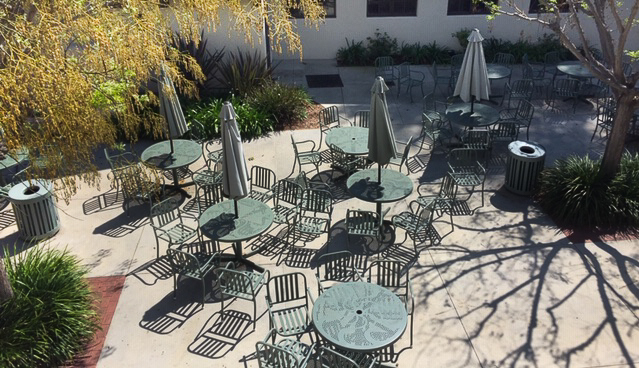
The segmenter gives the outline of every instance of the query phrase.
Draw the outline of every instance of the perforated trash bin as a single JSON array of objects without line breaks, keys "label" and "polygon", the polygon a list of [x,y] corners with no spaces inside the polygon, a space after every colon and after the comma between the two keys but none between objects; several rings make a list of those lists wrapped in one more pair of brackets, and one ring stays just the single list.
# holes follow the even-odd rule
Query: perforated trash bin
[{"label": "perforated trash bin", "polygon": [[13,186],[8,194],[9,199],[12,204],[20,236],[27,241],[44,239],[53,236],[58,232],[60,227],[58,211],[55,205],[53,194],[53,182],[46,180],[32,180],[31,182],[24,181]]},{"label": "perforated trash bin", "polygon": [[513,141],[508,146],[509,153],[506,170],[505,187],[511,192],[522,195],[529,195],[533,193],[536,184],[540,173],[544,166],[546,152],[544,147],[535,142],[521,141]]}]

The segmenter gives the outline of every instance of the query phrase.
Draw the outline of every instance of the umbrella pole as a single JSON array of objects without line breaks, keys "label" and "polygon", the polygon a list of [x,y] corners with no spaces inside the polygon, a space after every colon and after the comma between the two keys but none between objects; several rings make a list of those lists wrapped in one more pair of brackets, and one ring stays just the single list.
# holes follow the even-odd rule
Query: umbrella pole
[{"label": "umbrella pole", "polygon": [[381,164],[378,163],[378,183],[381,184]]},{"label": "umbrella pole", "polygon": [[238,206],[237,199],[234,199],[234,204],[235,214],[235,218],[237,219],[239,214],[238,210]]},{"label": "umbrella pole", "polygon": [[471,96],[471,115],[474,111],[474,104],[475,96]]},{"label": "umbrella pole", "polygon": [[174,143],[172,139],[173,138],[168,139],[170,140],[170,147],[171,151],[170,151],[172,155],[174,152]]}]

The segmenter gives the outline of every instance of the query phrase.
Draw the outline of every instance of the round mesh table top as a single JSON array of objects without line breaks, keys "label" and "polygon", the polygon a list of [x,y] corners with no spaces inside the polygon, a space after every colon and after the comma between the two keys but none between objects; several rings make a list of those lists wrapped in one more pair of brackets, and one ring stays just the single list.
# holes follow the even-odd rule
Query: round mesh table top
[{"label": "round mesh table top", "polygon": [[507,67],[502,65],[496,64],[487,64],[487,75],[489,79],[499,79],[506,78],[511,75],[511,70]]},{"label": "round mesh table top", "polygon": [[592,74],[581,62],[577,61],[564,61],[566,62],[561,62],[556,66],[559,71],[570,76],[577,78],[593,78]]},{"label": "round mesh table top", "polygon": [[409,177],[398,171],[387,169],[381,169],[381,184],[378,180],[378,168],[373,168],[359,171],[350,175],[347,181],[347,186],[350,193],[357,198],[368,202],[379,203],[385,203],[394,202],[405,198],[413,192],[413,182]]},{"label": "round mesh table top", "polygon": [[250,198],[243,198],[238,201],[238,218],[235,218],[234,200],[226,200],[213,205],[204,211],[198,221],[202,234],[210,239],[225,242],[237,242],[253,238],[263,233],[270,227],[273,222],[274,216],[273,212],[267,204]]},{"label": "round mesh table top", "polygon": [[335,145],[344,151],[345,153],[355,155],[363,155],[368,153],[368,137],[369,131],[367,128],[350,126],[352,127],[344,127],[337,129],[331,129],[326,136],[326,143]]},{"label": "round mesh table top", "polygon": [[171,153],[170,141],[168,140],[154,144],[143,151],[141,157],[142,161],[161,169],[165,170],[178,169],[190,165],[199,159],[202,154],[201,146],[197,142],[181,139],[173,139],[174,152]]},{"label": "round mesh table top", "polygon": [[499,111],[494,108],[487,105],[475,102],[472,108],[473,112],[471,114],[471,103],[456,103],[451,105],[447,108],[445,116],[453,123],[468,127],[479,127],[491,125],[498,121],[499,117]]},{"label": "round mesh table top", "polygon": [[383,287],[365,282],[351,282],[338,284],[330,288],[320,295],[314,304],[312,313],[314,325],[320,335],[337,346],[352,351],[372,351],[381,349],[394,343],[400,338],[406,328],[408,318],[405,306],[398,296]]}]

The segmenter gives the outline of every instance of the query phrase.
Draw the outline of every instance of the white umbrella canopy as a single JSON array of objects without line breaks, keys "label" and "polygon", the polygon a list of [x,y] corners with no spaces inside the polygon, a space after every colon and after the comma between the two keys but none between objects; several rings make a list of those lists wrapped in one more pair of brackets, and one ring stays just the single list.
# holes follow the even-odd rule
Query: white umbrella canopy
[{"label": "white umbrella canopy", "polygon": [[227,101],[223,106],[220,113],[222,139],[223,161],[223,189],[224,195],[235,201],[235,215],[238,216],[237,209],[237,200],[247,196],[249,193],[250,186],[249,175],[246,162],[240,133],[238,128],[235,111],[231,103]]},{"label": "white umbrella canopy", "polygon": [[[388,164],[392,158],[396,158],[396,152],[397,152],[394,134],[388,109],[386,98],[386,93],[389,89],[382,77],[378,76],[375,81],[371,90],[371,99],[369,125],[368,150],[369,148],[368,159],[374,162],[377,162],[380,169],[380,175],[381,177],[381,166]],[[379,176],[378,181],[382,179]]]},{"label": "white umbrella canopy", "polygon": [[455,87],[454,96],[459,96],[465,102],[471,102],[489,99],[490,87],[485,59],[482,44],[483,38],[477,29],[473,29],[468,38],[469,43],[466,49],[459,76]]},{"label": "white umbrella canopy", "polygon": [[162,71],[158,86],[158,95],[160,103],[160,113],[166,119],[169,138],[171,146],[171,152],[173,152],[173,138],[177,138],[185,134],[188,130],[186,122],[173,84],[170,78],[165,73],[163,69]]}]

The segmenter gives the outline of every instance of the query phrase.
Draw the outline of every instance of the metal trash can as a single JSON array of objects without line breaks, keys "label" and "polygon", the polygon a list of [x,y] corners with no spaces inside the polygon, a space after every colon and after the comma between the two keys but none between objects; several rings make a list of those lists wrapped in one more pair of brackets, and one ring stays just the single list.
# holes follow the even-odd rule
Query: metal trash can
[{"label": "metal trash can", "polygon": [[53,182],[46,180],[34,180],[30,181],[24,181],[13,186],[9,191],[8,196],[12,205],[18,228],[20,237],[27,241],[44,239],[53,236],[58,232],[60,227],[58,211],[54,201],[53,192]]},{"label": "metal trash can", "polygon": [[545,157],[545,148],[536,142],[520,141],[513,141],[508,146],[509,155],[507,161],[505,187],[511,192],[522,195],[528,195],[532,194],[540,173],[544,167]]}]

